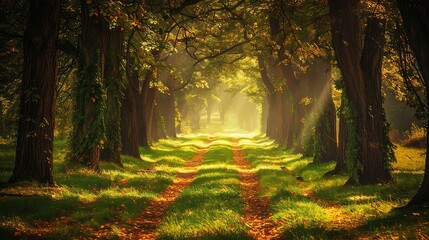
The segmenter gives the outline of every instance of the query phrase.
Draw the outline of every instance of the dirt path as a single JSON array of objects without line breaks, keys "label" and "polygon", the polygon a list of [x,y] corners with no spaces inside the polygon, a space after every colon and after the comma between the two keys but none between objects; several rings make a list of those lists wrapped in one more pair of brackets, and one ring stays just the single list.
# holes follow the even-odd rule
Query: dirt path
[{"label": "dirt path", "polygon": [[131,224],[130,228],[120,233],[119,237],[127,239],[156,239],[157,235],[156,231],[167,209],[180,195],[183,190],[191,184],[198,172],[197,168],[203,161],[208,148],[203,148],[198,150],[197,156],[195,156],[185,164],[182,171],[177,174],[177,178],[172,185],[168,186],[166,190],[160,194],[160,198],[150,203],[148,207],[143,211],[141,215],[134,219]]},{"label": "dirt path", "polygon": [[233,140],[233,158],[235,163],[239,168],[240,183],[242,190],[241,194],[245,203],[245,213],[242,218],[246,225],[249,227],[248,234],[255,239],[276,239],[281,238],[280,223],[275,221],[271,218],[272,214],[269,210],[269,199],[266,197],[261,197],[257,195],[260,193],[259,183],[257,175],[252,169],[249,161],[245,157],[243,151],[238,144],[238,140]]}]

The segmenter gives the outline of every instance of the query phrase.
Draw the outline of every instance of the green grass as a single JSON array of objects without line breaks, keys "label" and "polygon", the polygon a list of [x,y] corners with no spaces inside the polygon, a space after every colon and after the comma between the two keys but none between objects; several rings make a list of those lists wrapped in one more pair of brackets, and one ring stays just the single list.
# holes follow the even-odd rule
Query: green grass
[{"label": "green grass", "polygon": [[[216,132],[216,127],[220,123],[205,126],[201,134],[192,134],[158,142],[150,148],[140,148],[142,160],[122,155],[123,169],[108,163],[101,163],[101,173],[95,173],[80,169],[69,169],[64,161],[68,144],[64,139],[55,139],[55,150],[54,175],[59,187],[55,189],[40,188],[25,184],[6,189],[0,189],[2,193],[24,195],[20,196],[0,196],[0,239],[13,239],[17,231],[31,239],[40,239],[31,232],[45,223],[50,223],[49,231],[43,234],[44,239],[66,239],[91,237],[92,231],[108,225],[112,228],[110,238],[117,239],[117,231],[134,218],[153,200],[173,182],[178,171],[182,169],[186,161],[194,156],[199,148],[207,147],[208,151],[195,179],[188,188],[184,189],[180,196],[167,211],[158,231],[161,239],[248,239],[247,227],[242,221],[244,209],[237,166],[233,162],[231,144],[232,138],[238,138],[246,156],[260,179],[261,196],[269,197],[272,218],[282,224],[283,239],[332,239],[385,238],[424,239],[429,235],[429,210],[398,211],[394,209],[406,204],[415,193],[421,181],[424,167],[424,150],[400,147],[396,149],[397,162],[393,164],[394,184],[369,186],[343,186],[347,179],[346,175],[323,177],[324,173],[334,168],[335,163],[313,164],[311,159],[288,151],[264,136],[244,133],[231,128],[223,133]],[[13,144],[0,145],[0,182],[5,183],[12,173],[15,150]],[[205,144],[212,136],[217,138],[209,145]],[[296,177],[303,177],[302,182]]]},{"label": "green grass", "polygon": [[[67,143],[63,140],[55,141],[55,150],[54,175],[59,188],[47,190],[35,187],[18,187],[7,189],[8,193],[27,194],[31,193],[32,196],[0,197],[0,236],[8,238],[12,238],[15,232],[25,231],[31,228],[37,228],[37,222],[52,222],[55,227],[44,237],[54,239],[77,236],[81,237],[91,235],[90,228],[97,229],[106,224],[116,225],[130,220],[139,215],[151,199],[155,198],[172,183],[178,170],[183,166],[184,162],[195,155],[197,148],[203,147],[208,135],[194,135],[190,138],[184,137],[171,140],[163,140],[149,148],[140,148],[143,161],[127,156],[122,156],[124,167],[123,169],[109,163],[100,163],[101,172],[97,174],[83,169],[66,170],[64,159],[67,153]],[[0,145],[1,152],[0,159],[1,181],[6,182],[10,176],[13,169],[14,153],[14,145]],[[72,219],[67,224],[61,223],[60,217]]]},{"label": "green grass", "polygon": [[[406,214],[396,212],[395,209],[406,204],[415,193],[421,181],[424,167],[424,150],[415,149],[398,146],[396,153],[398,160],[393,166],[393,176],[396,183],[388,185],[362,186],[349,187],[344,185],[348,177],[344,175],[329,177],[323,177],[324,173],[334,168],[335,163],[314,164],[311,158],[304,158],[299,155],[284,150],[269,139],[260,137],[258,141],[244,137],[241,141],[245,148],[246,155],[258,171],[263,195],[270,197],[271,201],[271,208],[274,218],[284,221],[284,237],[288,239],[327,239],[340,238],[345,239],[376,236],[419,238],[429,235],[429,217],[427,211],[421,211]],[[296,176],[301,176],[304,180],[299,186]],[[334,224],[339,220],[343,221],[343,225]],[[310,191],[313,195],[311,198],[307,196]]]},{"label": "green grass", "polygon": [[240,183],[237,169],[233,161],[232,154],[229,141],[222,139],[212,143],[195,179],[190,186],[182,192],[181,196],[169,209],[159,229],[160,239],[245,239],[249,238],[246,233],[246,226],[241,221],[240,217],[243,213],[244,204],[240,196]]}]

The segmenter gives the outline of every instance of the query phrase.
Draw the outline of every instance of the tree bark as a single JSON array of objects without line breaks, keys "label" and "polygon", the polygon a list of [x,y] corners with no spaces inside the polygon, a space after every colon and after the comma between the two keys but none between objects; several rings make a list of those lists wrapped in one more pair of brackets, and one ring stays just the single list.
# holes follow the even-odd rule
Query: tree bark
[{"label": "tree bark", "polygon": [[373,17],[368,19],[365,31],[364,46],[361,59],[362,72],[364,77],[366,90],[364,96],[366,99],[367,119],[366,131],[367,137],[362,139],[365,156],[362,160],[363,170],[359,180],[362,184],[388,183],[393,181],[390,171],[390,165],[386,164],[388,160],[385,155],[389,149],[387,149],[385,141],[389,141],[387,133],[384,133],[385,123],[384,111],[382,105],[383,101],[381,93],[382,69],[383,51],[385,44],[385,36],[386,20],[384,20]]},{"label": "tree bark", "polygon": [[338,147],[336,153],[336,164],[335,168],[331,171],[327,172],[325,175],[329,176],[330,175],[334,175],[343,173],[347,173],[346,156],[347,133],[346,120],[345,116],[342,112],[343,107],[343,103],[342,101],[340,108],[339,121],[338,142]]},{"label": "tree bark", "polygon": [[169,138],[177,138],[176,129],[175,122],[176,124],[175,98],[174,91],[173,89],[169,89],[167,93],[163,95],[162,100],[163,98],[163,103],[161,108],[159,109],[162,110],[162,111],[165,123],[165,127],[166,133]]},{"label": "tree bark", "polygon": [[310,76],[310,80],[312,84],[311,92],[311,96],[314,102],[315,115],[315,127],[314,142],[315,140],[314,149],[314,162],[322,162],[336,161],[337,143],[336,128],[336,112],[334,103],[332,97],[332,92],[331,69],[330,63],[320,59],[315,59],[308,74]]},{"label": "tree bark", "polygon": [[261,123],[261,130],[263,133],[267,133],[267,126],[268,110],[268,99],[269,98],[265,97],[263,102],[262,105]]},{"label": "tree bark", "polygon": [[157,89],[154,87],[150,88],[149,88],[147,100],[147,104],[145,110],[145,114],[147,126],[147,137],[148,143],[151,143],[159,140],[158,131],[158,124],[157,122],[158,120],[156,112],[157,112],[156,107],[156,103],[155,99],[157,94]]},{"label": "tree bark", "polygon": [[73,125],[72,146],[72,153],[71,160],[81,164],[87,168],[95,171],[99,169],[100,149],[104,143],[105,137],[105,89],[103,84],[106,53],[105,49],[107,40],[107,32],[104,24],[108,24],[101,14],[95,15],[90,15],[90,7],[85,0],[81,0],[82,22],[79,51],[80,55],[77,81],[75,85]]},{"label": "tree bark", "polygon": [[32,180],[44,185],[55,185],[52,169],[53,165],[54,114],[56,97],[55,88],[55,83],[57,71],[57,46],[61,14],[61,0],[41,0],[39,1],[30,1],[27,17],[27,22],[24,37],[24,67],[20,98],[20,112],[16,152],[15,165],[13,173],[9,181],[12,182]]},{"label": "tree bark", "polygon": [[378,130],[382,131],[383,122],[383,118],[375,117],[371,115],[384,111],[380,109],[381,103],[377,100],[371,101],[369,96],[376,96],[381,94],[381,88],[375,87],[382,78],[377,74],[381,73],[381,57],[383,42],[375,42],[373,39],[384,40],[384,31],[381,29],[374,29],[367,32],[365,47],[362,54],[362,44],[361,21],[359,15],[359,0],[328,0],[331,18],[331,29],[333,46],[339,66],[345,82],[345,89],[349,102],[349,107],[351,115],[346,117],[352,124],[348,125],[355,129],[349,129],[347,134],[355,139],[356,144],[354,146],[349,140],[347,143],[349,149],[347,157],[352,180],[362,184],[369,184],[386,183],[392,180],[384,155],[386,149],[383,149],[383,141],[382,134],[372,134],[371,130]]},{"label": "tree bark", "polygon": [[[398,6],[401,13],[403,24],[407,34],[409,44],[414,53],[415,54],[418,66],[424,81],[424,85],[426,93],[426,100],[425,104],[427,105],[429,101],[429,45],[427,44],[429,41],[429,2],[424,0],[397,0]],[[417,193],[408,204],[407,207],[423,205],[429,204],[429,156],[427,153],[429,150],[429,141],[427,141],[426,149],[425,166],[425,171],[422,183]],[[429,128],[429,112],[426,117],[427,121],[426,128]],[[429,134],[427,134],[427,140],[429,140]]]},{"label": "tree bark", "polygon": [[122,80],[121,65],[123,34],[119,27],[114,29],[109,30],[108,34],[107,53],[106,65],[104,75],[104,79],[107,91],[106,112],[105,122],[106,124],[106,140],[103,148],[101,152],[101,160],[114,163],[119,166],[123,167],[120,156],[121,150],[121,132],[120,128],[121,120],[121,99],[123,90],[122,87]]},{"label": "tree bark", "polygon": [[149,136],[148,132],[150,127],[150,125],[148,125],[148,117],[147,117],[150,106],[149,104],[150,99],[148,98],[149,94],[150,83],[152,82],[153,76],[153,67],[154,69],[153,65],[149,70],[146,71],[145,75],[139,96],[136,100],[138,103],[138,123],[139,141],[139,145],[145,147],[149,147]]},{"label": "tree bark", "polygon": [[137,123],[137,106],[136,99],[139,93],[137,88],[138,84],[138,70],[133,70],[132,75],[128,79],[126,87],[124,93],[124,97],[122,101],[121,114],[121,132],[122,154],[131,156],[136,158],[141,159],[139,149],[139,141]]}]

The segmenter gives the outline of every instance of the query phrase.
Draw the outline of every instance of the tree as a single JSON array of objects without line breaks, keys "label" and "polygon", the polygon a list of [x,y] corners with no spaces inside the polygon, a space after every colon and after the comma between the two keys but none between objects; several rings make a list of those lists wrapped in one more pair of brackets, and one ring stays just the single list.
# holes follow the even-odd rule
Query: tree
[{"label": "tree", "polygon": [[106,92],[103,84],[105,61],[104,43],[106,43],[107,35],[106,21],[101,13],[94,14],[94,11],[99,11],[94,4],[88,4],[86,0],[81,0],[81,11],[82,15],[81,20],[82,23],[80,40],[78,76],[75,84],[74,97],[73,133],[71,141],[72,147],[71,159],[75,162],[79,163],[91,170],[99,170],[100,151],[105,139],[105,124],[104,120],[106,107],[105,103],[106,99]]},{"label": "tree", "polygon": [[129,69],[126,71],[131,71],[132,73],[127,74],[127,81],[122,102],[121,113],[121,136],[122,152],[120,153],[127,155],[140,159],[139,145],[139,141],[137,122],[137,105],[136,101],[138,93],[138,89],[136,87],[138,83],[138,70],[132,70],[127,67]]},{"label": "tree", "polygon": [[331,69],[330,63],[322,59],[319,58],[314,60],[307,74],[311,77],[311,87],[310,91],[313,102],[314,100],[313,106],[315,122],[314,139],[314,162],[327,162],[336,160],[337,148],[336,114],[335,107],[332,97],[332,92]]},{"label": "tree", "polygon": [[123,32],[120,26],[117,26],[116,28],[108,30],[108,35],[106,51],[106,60],[104,71],[104,84],[106,88],[107,96],[105,116],[106,138],[101,154],[101,160],[115,163],[119,166],[123,166],[120,158],[121,148],[121,133],[120,129],[121,115],[121,99],[123,96],[123,75],[124,73],[122,65],[122,58]]},{"label": "tree", "polygon": [[[417,63],[423,79],[425,94],[426,92],[424,106],[426,118],[426,129],[429,125],[429,114],[427,110],[427,106],[429,99],[429,91],[428,93],[429,85],[429,47],[427,43],[429,40],[429,14],[429,2],[422,0],[397,0],[398,5],[406,32],[408,38],[408,42],[415,55]],[[422,183],[417,193],[408,204],[407,207],[423,205],[429,203],[429,156],[426,152],[425,163],[425,171]],[[429,141],[427,141],[426,149],[429,150]],[[427,134],[427,140],[429,140],[429,134]]]},{"label": "tree", "polygon": [[362,184],[388,183],[393,180],[390,173],[390,161],[394,160],[393,151],[389,142],[385,128],[381,98],[381,66],[384,41],[384,26],[383,21],[377,18],[369,19],[365,32],[365,42],[362,46],[361,19],[359,15],[359,0],[346,0],[342,1],[328,0],[331,19],[331,25],[332,43],[338,64],[345,82],[345,91],[348,99],[347,122],[347,165],[351,176],[350,183],[355,181]]},{"label": "tree", "polygon": [[55,84],[57,69],[57,46],[61,15],[61,0],[42,0],[38,1],[31,1],[29,7],[27,14],[27,22],[24,37],[24,67],[20,98],[20,112],[16,152],[15,167],[13,173],[9,181],[14,182],[26,180],[35,180],[41,184],[54,185],[53,171],[53,154],[55,91]]}]

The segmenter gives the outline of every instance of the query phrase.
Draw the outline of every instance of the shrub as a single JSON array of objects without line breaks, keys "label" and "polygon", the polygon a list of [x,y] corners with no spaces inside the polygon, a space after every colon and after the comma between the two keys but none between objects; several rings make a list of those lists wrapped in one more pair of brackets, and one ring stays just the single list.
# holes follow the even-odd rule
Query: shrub
[{"label": "shrub", "polygon": [[421,148],[425,148],[426,146],[426,137],[427,131],[426,133],[426,128],[418,126],[414,124],[413,123],[409,130],[404,133],[404,137],[402,141],[402,145],[408,147]]}]

